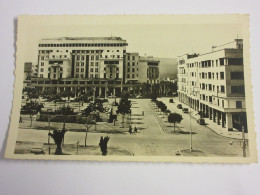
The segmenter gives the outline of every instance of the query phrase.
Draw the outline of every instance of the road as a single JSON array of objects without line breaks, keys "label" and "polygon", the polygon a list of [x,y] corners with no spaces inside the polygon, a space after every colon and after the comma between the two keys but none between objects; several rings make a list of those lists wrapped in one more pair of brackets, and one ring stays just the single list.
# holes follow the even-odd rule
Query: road
[{"label": "road", "polygon": [[[110,136],[109,146],[116,146],[120,148],[131,152],[137,156],[143,155],[144,156],[170,156],[175,155],[176,151],[190,148],[190,134],[171,134],[165,133],[156,119],[158,113],[151,106],[151,101],[148,99],[132,99],[132,127],[138,127],[138,133],[128,134],[112,134],[88,133],[87,145],[98,145],[100,136]],[[195,133],[193,136],[193,149],[202,151],[207,156],[242,156],[242,149],[236,140],[232,145],[228,143],[232,140],[218,135],[208,128],[204,126],[198,125],[194,119],[192,119],[192,129]],[[17,141],[29,141],[42,143],[46,143],[48,138],[47,134],[48,130],[19,129]],[[85,132],[67,132],[65,136],[65,144],[75,144],[78,139],[80,144],[84,144]],[[184,118],[180,125],[189,132],[190,126],[190,121],[189,114],[182,114]],[[176,108],[176,104],[169,103],[169,98],[162,98],[161,101],[165,102],[168,108],[173,112],[182,112]],[[144,116],[141,115],[144,110]]]}]

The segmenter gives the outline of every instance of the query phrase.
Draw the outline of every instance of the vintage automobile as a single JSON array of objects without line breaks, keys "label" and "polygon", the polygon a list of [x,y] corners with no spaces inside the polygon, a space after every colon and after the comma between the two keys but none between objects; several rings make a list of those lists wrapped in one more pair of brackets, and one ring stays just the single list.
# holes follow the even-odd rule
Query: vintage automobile
[{"label": "vintage automobile", "polygon": [[184,113],[189,113],[189,112],[188,108],[183,108],[182,111]]},{"label": "vintage automobile", "polygon": [[180,104],[178,104],[177,107],[178,109],[182,109],[182,105]]},{"label": "vintage automobile", "polygon": [[173,99],[169,99],[169,103],[174,103]]},{"label": "vintage automobile", "polygon": [[205,124],[205,119],[201,118],[197,120],[197,123],[201,125],[205,125],[206,123]]}]

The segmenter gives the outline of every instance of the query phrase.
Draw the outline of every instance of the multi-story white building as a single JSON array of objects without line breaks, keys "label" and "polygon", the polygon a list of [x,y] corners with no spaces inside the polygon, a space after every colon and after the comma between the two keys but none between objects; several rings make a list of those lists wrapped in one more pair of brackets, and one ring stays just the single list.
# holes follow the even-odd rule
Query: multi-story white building
[{"label": "multi-story white building", "polygon": [[[45,39],[40,40],[38,46],[38,57],[37,78],[32,79],[32,85],[42,90],[43,90],[47,87],[56,87],[58,92],[68,90],[78,91],[78,92],[83,93],[95,86],[96,96],[119,95],[124,88],[127,90],[141,87],[141,82],[147,83],[147,79],[152,82],[159,82],[156,76],[159,78],[159,68],[158,70],[159,61],[154,61],[153,59],[141,58],[138,53],[126,53],[127,42],[119,37],[89,37],[79,38],[63,37],[65,38]],[[141,70],[146,72],[141,74],[146,76],[141,78],[140,77],[140,66],[144,68]],[[151,69],[154,70],[150,73]]]},{"label": "multi-story white building", "polygon": [[243,43],[242,39],[236,39],[235,41],[220,47],[214,47],[212,51],[208,53],[202,54],[183,55],[178,57],[178,90],[179,100],[197,111],[202,111],[205,117],[207,117],[211,120],[227,130],[231,130],[236,129],[241,130],[242,124],[247,132],[246,118],[246,114],[245,91],[244,87],[243,56]]}]

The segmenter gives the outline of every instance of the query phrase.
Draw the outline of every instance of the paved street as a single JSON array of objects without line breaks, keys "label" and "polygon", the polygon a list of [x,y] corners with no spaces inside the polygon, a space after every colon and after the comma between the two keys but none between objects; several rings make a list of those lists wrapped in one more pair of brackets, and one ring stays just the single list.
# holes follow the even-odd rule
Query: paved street
[{"label": "paved street", "polygon": [[[176,151],[190,148],[190,134],[172,134],[164,132],[160,124],[161,119],[160,119],[156,110],[149,99],[131,99],[132,103],[132,127],[138,127],[138,133],[128,134],[116,134],[94,133],[88,133],[87,145],[93,145],[97,146],[99,142],[100,136],[110,136],[110,140],[108,146],[118,147],[124,150],[126,150],[137,156],[141,155],[158,156],[170,156],[175,155]],[[238,141],[234,140],[232,145],[228,143],[233,139],[220,136],[215,133],[207,127],[205,126],[198,125],[194,119],[192,119],[193,143],[193,149],[201,151],[205,156],[242,156],[242,149]],[[42,143],[46,143],[48,138],[48,130],[19,129],[18,137],[17,141],[23,141],[38,142],[40,146]],[[181,113],[184,118],[179,126],[186,131],[190,131],[190,119],[189,114],[184,114],[176,108],[176,104],[169,103],[169,98],[162,98],[160,100],[166,103],[168,108],[173,112]],[[74,132],[68,131],[65,136],[65,144],[75,144],[78,139],[80,144],[84,144],[85,132]],[[144,110],[144,116],[141,115]]]}]

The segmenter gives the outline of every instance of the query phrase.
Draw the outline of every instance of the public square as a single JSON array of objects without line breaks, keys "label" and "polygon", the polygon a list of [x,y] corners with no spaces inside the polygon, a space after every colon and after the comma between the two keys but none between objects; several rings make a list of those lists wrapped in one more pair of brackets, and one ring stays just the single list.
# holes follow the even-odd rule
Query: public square
[{"label": "public square", "polygon": [[[85,128],[84,124],[67,123],[66,126],[69,130],[65,135],[63,150],[64,154],[102,155],[98,145],[101,136],[109,136],[110,140],[108,143],[108,155],[124,155],[147,156],[175,156],[179,155],[188,156],[207,156],[242,157],[242,148],[240,140],[228,138],[217,134],[206,125],[199,125],[194,118],[190,118],[190,114],[186,113],[182,113],[182,109],[177,109],[177,103],[169,103],[169,98],[164,97],[157,100],[163,101],[171,112],[176,112],[182,115],[183,119],[179,125],[178,123],[175,133],[173,130],[173,125],[168,122],[166,116],[160,113],[155,104],[149,99],[130,99],[132,104],[132,112],[131,116],[126,116],[124,127],[122,129],[121,118],[120,114],[115,124],[111,123],[101,122],[91,126],[87,136],[87,147],[84,147],[85,132]],[[34,116],[32,128],[28,126],[30,119],[25,117],[19,128],[15,153],[30,153],[31,148],[43,148],[46,156],[48,153],[48,122],[42,122],[36,121]],[[61,128],[63,123],[51,122],[51,129]],[[137,128],[137,133],[129,134],[128,129],[131,122],[132,128]],[[190,128],[192,128],[192,146],[193,152],[189,152],[190,146]],[[53,140],[50,139],[51,154],[54,154],[55,146]],[[109,98],[108,106],[114,99]],[[77,152],[77,142],[79,146]],[[177,101],[176,97],[173,101]]]}]

